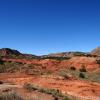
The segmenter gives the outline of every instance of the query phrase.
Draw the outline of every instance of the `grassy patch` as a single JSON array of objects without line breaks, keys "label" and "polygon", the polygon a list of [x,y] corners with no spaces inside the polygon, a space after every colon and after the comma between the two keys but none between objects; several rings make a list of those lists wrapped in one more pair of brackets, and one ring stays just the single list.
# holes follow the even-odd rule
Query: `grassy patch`
[{"label": "grassy patch", "polygon": [[53,89],[43,88],[30,84],[26,83],[26,85],[25,83],[23,87],[29,91],[29,92],[36,91],[43,93],[52,95],[54,98],[54,100],[58,100],[59,97],[63,99],[61,100],[70,100],[67,96],[63,95],[59,90]]},{"label": "grassy patch", "polygon": [[88,73],[86,72],[82,72],[79,70],[74,69],[74,71],[71,67],[71,69],[69,68],[67,69],[63,69],[59,71],[58,75],[62,76],[63,77],[65,78],[63,79],[68,79],[69,76],[76,77],[74,78],[81,79],[85,79],[83,80],[88,79]]},{"label": "grassy patch", "polygon": [[0,100],[23,100],[25,99],[21,99],[23,98],[16,93],[17,92],[12,91],[10,92],[5,92],[0,94]]}]

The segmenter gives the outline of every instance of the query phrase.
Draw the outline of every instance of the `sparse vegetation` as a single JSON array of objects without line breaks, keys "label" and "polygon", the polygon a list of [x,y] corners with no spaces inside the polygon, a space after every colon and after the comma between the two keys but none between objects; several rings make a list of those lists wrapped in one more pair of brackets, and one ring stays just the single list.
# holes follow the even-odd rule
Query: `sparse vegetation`
[{"label": "sparse vegetation", "polygon": [[79,75],[80,78],[85,78],[84,72],[83,74],[82,71]]},{"label": "sparse vegetation", "polygon": [[74,71],[77,69],[73,66],[71,66],[70,69]]},{"label": "sparse vegetation", "polygon": [[80,69],[79,68],[80,72],[87,72],[85,66],[83,64]]},{"label": "sparse vegetation", "polygon": [[50,70],[47,71],[42,74],[47,75],[51,75],[53,72]]},{"label": "sparse vegetation", "polygon": [[85,53],[83,52],[74,52],[74,56],[85,56]]},{"label": "sparse vegetation", "polygon": [[89,80],[89,76],[88,78],[89,74],[88,72],[82,72],[79,70],[73,70],[69,68],[70,69],[66,69],[60,70],[58,74],[63,77],[65,78],[63,79],[67,79],[71,76],[77,78],[75,79],[80,79],[83,80],[81,79],[88,80]]},{"label": "sparse vegetation", "polygon": [[3,65],[4,63],[4,61],[0,60],[0,64]]},{"label": "sparse vegetation", "polygon": [[68,76],[68,72],[67,74],[66,70],[61,70],[60,72],[59,70],[59,75],[63,77],[64,79],[68,79],[69,77]]},{"label": "sparse vegetation", "polygon": [[67,60],[71,58],[69,57],[42,57],[39,59],[48,59],[61,60]]},{"label": "sparse vegetation", "polygon": [[31,92],[32,91],[37,90],[38,87],[34,86],[31,84],[25,83],[23,87],[27,90]]},{"label": "sparse vegetation", "polygon": [[[52,89],[44,88],[39,87],[31,84],[25,83],[23,87],[28,90],[31,91],[37,91],[43,93],[49,94],[53,96],[54,98],[54,100],[58,100],[59,97],[63,98],[61,99],[63,100],[69,100],[69,98],[61,93],[59,90]],[[66,99],[64,99],[64,98],[65,98]]]},{"label": "sparse vegetation", "polygon": [[3,84],[3,81],[0,80],[0,84]]},{"label": "sparse vegetation", "polygon": [[100,58],[95,61],[97,62],[95,63],[100,64]]},{"label": "sparse vegetation", "polygon": [[89,74],[89,78],[87,78],[91,81],[92,81],[100,83],[100,72],[98,73],[93,73]]},{"label": "sparse vegetation", "polygon": [[64,96],[63,95],[62,100],[68,100],[70,99],[66,96]]},{"label": "sparse vegetation", "polygon": [[13,91],[9,91],[11,92],[5,92],[0,94],[0,100],[24,100],[22,97],[15,92]]}]

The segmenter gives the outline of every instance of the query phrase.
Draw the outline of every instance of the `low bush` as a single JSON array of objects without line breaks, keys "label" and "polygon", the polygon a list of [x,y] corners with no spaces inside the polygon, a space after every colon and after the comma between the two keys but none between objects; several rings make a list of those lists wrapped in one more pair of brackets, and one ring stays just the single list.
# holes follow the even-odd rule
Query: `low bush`
[{"label": "low bush", "polygon": [[77,69],[73,66],[71,66],[70,69],[74,71]]},{"label": "low bush", "polygon": [[84,73],[80,73],[79,76],[81,78],[85,78],[85,77]]},{"label": "low bush", "polygon": [[83,64],[80,69],[79,68],[80,72],[87,72],[85,66]]},{"label": "low bush", "polygon": [[97,59],[96,62],[98,64],[100,64],[100,59]]},{"label": "low bush", "polygon": [[37,87],[32,85],[32,84],[25,83],[23,87],[29,91],[39,90],[38,89]]},{"label": "low bush", "polygon": [[3,84],[3,81],[0,80],[0,84]]},{"label": "low bush", "polygon": [[59,73],[59,75],[65,79],[66,79],[70,78],[68,76],[68,74],[65,70],[61,70]]},{"label": "low bush", "polygon": [[62,100],[68,100],[70,99],[66,96],[64,96],[63,95]]}]

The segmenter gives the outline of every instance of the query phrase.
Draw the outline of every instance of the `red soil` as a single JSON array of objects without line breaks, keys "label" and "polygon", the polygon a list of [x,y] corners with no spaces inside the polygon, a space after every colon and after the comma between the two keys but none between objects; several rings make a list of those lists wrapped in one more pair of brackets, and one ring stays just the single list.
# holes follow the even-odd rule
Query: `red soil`
[{"label": "red soil", "polygon": [[[18,74],[0,74],[0,80],[6,81],[12,83],[23,86],[24,83],[29,83],[40,86],[40,87],[45,88],[51,88],[60,90],[63,94],[68,94],[76,97],[80,99],[77,100],[100,100],[100,84],[98,83],[91,82],[78,80],[74,79],[70,79],[64,80],[56,76],[31,76],[20,73],[16,73]],[[18,59],[10,59],[4,58],[1,60],[5,61],[20,62],[26,64],[39,65],[36,68],[39,66],[40,68],[41,66],[41,71],[44,70],[50,70],[54,72],[56,72],[60,70],[60,69],[67,68],[73,66],[77,69],[81,68],[82,65],[85,65],[86,69],[91,72],[92,71],[99,68],[99,64],[96,63],[96,59],[93,57],[72,57],[71,59],[67,60],[58,60],[46,59],[42,60],[36,59],[32,60]]]},{"label": "red soil", "polygon": [[92,71],[98,68],[99,68],[99,64],[96,63],[96,59],[93,57],[72,57],[71,59],[67,60],[60,60],[62,61],[49,59],[40,60],[36,59],[32,60],[20,59],[9,59],[5,58],[1,59],[4,61],[8,61],[19,62],[27,64],[32,64],[36,65],[41,66],[41,69],[55,71],[53,72],[60,70],[58,69],[66,68],[72,66],[76,67],[77,69],[81,68],[82,65],[84,65],[88,71]]},{"label": "red soil", "polygon": [[63,80],[59,78],[55,78],[54,76],[43,76],[39,77],[41,76],[37,77],[39,76],[35,77],[37,76],[18,75],[8,74],[2,75],[4,74],[0,75],[0,79],[4,80],[5,82],[5,80],[12,83],[19,85],[22,85],[22,87],[24,83],[29,83],[39,86],[43,88],[48,88],[52,89],[51,88],[60,90],[63,94],[67,94],[78,97],[79,99],[80,100],[100,100],[100,84],[98,83],[84,81],[76,80]]}]

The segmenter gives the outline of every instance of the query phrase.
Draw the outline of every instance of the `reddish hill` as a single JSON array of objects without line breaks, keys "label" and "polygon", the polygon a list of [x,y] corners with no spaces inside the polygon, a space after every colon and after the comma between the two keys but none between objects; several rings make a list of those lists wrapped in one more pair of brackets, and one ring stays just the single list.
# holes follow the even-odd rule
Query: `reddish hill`
[{"label": "reddish hill", "polygon": [[45,69],[55,71],[57,71],[64,68],[68,68],[73,66],[74,67],[77,69],[80,69],[83,64],[89,72],[90,71],[91,71],[97,68],[99,68],[99,64],[97,64],[96,59],[91,57],[73,57],[67,60],[61,60],[47,59],[35,59],[31,60],[21,59],[15,59],[3,58],[2,61],[6,61],[19,62],[25,64],[31,64],[39,66],[45,70]]},{"label": "reddish hill", "polygon": [[[100,64],[97,62],[97,58],[89,55],[89,56],[85,53],[80,52],[76,52],[62,53],[50,55],[44,56],[40,56],[40,57],[33,55],[25,54],[21,54],[19,51],[6,48],[2,49],[0,49],[0,55],[2,55],[1,60],[5,62],[15,62],[12,64],[13,63],[4,63],[4,66],[7,66],[6,68],[7,70],[3,72],[9,72],[10,69],[10,71],[11,72],[14,72],[12,71],[11,70],[15,70],[15,68],[12,68],[15,66],[16,66],[16,67],[17,69],[15,72],[20,70],[22,72],[27,70],[31,71],[31,70],[35,71],[44,72],[48,71],[52,72],[56,72],[62,69],[66,69],[72,67],[76,67],[74,68],[79,69],[83,66],[85,67],[87,71],[91,71],[90,72],[95,70],[99,68]],[[19,63],[21,63],[21,65],[17,66],[16,65],[16,64],[14,65],[14,63]],[[23,67],[24,65],[27,67]],[[31,68],[29,67],[31,64]],[[26,64],[28,65],[26,66],[25,64]],[[65,56],[66,54],[66,58]],[[70,59],[69,57],[70,55]],[[3,68],[3,65],[2,66]],[[9,68],[8,66],[9,65]]]},{"label": "reddish hill", "polygon": [[[43,100],[53,100],[62,100],[62,95],[65,95],[71,98],[67,100],[100,100],[100,87],[100,62],[98,54],[98,52],[96,56],[94,56],[95,54],[84,53],[80,52],[67,52],[63,53],[53,54],[42,56],[38,56],[26,54],[22,54],[18,51],[10,49],[4,48],[6,49],[0,49],[0,84],[2,84],[1,86],[0,89],[0,94],[3,92],[11,90],[13,90],[17,92],[24,97],[27,95],[27,98],[25,99],[29,100],[30,96],[30,94],[33,99],[35,95],[36,97],[37,98]],[[41,89],[37,90],[37,87],[32,88],[34,87],[29,87],[29,89],[31,88],[32,91],[26,91],[23,87],[24,83],[27,83],[35,85],[41,87]],[[59,92],[60,90],[60,96],[58,96]],[[3,83],[4,82],[8,84],[4,84]],[[56,89],[56,94],[55,92]]]},{"label": "reddish hill", "polygon": [[1,49],[0,50],[0,55],[3,56],[4,56],[17,55],[17,56],[22,54],[19,52],[19,51],[7,48],[3,48]]}]

